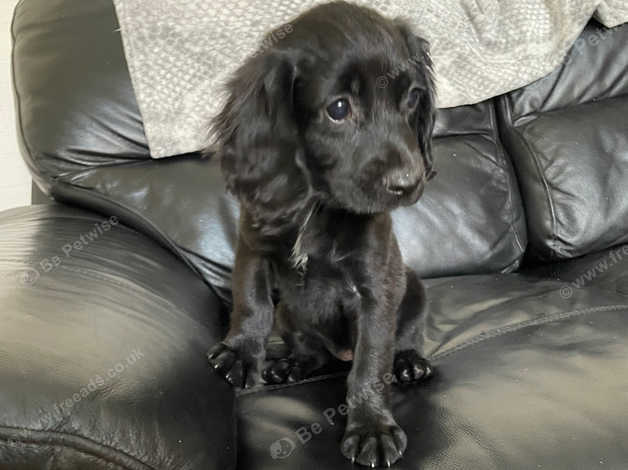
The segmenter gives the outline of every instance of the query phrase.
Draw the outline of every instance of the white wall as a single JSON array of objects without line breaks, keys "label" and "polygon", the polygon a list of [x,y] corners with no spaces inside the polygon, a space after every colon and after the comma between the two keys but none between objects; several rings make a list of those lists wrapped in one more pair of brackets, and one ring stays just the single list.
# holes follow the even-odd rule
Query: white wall
[{"label": "white wall", "polygon": [[19,0],[0,0],[0,211],[8,208],[26,205],[30,205],[30,186],[31,182],[29,173],[19,153],[15,127],[14,106],[11,85],[11,72],[10,61],[11,41],[10,28],[13,9]]}]

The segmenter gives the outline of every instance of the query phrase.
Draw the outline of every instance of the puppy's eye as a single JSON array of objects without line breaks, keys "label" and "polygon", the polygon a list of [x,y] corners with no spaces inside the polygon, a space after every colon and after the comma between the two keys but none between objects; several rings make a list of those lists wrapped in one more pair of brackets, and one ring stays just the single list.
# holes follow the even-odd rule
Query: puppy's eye
[{"label": "puppy's eye", "polygon": [[341,121],[348,117],[351,111],[350,103],[347,99],[342,98],[335,101],[327,107],[327,112],[330,118],[334,121]]},{"label": "puppy's eye", "polygon": [[419,88],[413,87],[409,92],[408,98],[408,102],[407,104],[410,109],[414,108],[418,103],[419,99],[421,95],[421,91]]}]

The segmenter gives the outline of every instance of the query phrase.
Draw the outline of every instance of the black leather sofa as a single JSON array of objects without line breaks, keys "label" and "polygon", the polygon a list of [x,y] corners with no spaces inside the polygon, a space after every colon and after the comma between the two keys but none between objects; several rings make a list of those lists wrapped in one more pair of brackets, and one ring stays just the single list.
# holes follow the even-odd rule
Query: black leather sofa
[{"label": "black leather sofa", "polygon": [[[343,427],[344,371],[334,370],[299,384],[258,388],[236,394],[207,366],[204,352],[224,334],[229,304],[229,276],[236,234],[237,204],[225,193],[217,162],[190,154],[159,161],[150,159],[110,0],[23,0],[17,8],[13,25],[13,70],[19,131],[24,157],[38,186],[56,202],[10,210],[0,214],[0,470],[50,469],[208,470],[352,468],[338,450]],[[564,63],[548,77],[519,90],[476,105],[440,111],[434,140],[439,174],[417,206],[395,212],[395,228],[407,263],[428,281],[429,309],[421,346],[439,370],[424,386],[394,392],[395,414],[409,436],[409,448],[397,469],[524,469],[581,470],[628,469],[628,25],[607,31],[592,21]]]}]

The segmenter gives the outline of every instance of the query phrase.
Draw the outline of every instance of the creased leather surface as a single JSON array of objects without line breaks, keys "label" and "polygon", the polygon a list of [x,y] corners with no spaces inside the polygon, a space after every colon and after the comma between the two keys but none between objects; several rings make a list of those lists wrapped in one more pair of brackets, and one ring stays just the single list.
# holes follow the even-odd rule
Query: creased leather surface
[{"label": "creased leather surface", "polygon": [[44,468],[52,470],[83,469],[234,469],[235,458],[233,418],[234,414],[233,391],[217,376],[211,373],[205,359],[206,348],[223,337],[220,302],[189,268],[151,240],[119,224],[114,224],[110,218],[55,204],[10,210],[0,214],[0,429],[0,469]]},{"label": "creased leather surface", "polygon": [[[119,215],[127,214],[125,222],[159,240],[196,268],[203,277],[225,300],[229,300],[230,272],[236,235],[237,205],[226,193],[217,162],[191,155],[157,161],[150,159],[122,50],[113,7],[109,0],[82,2],[75,0],[31,0],[19,6],[13,28],[15,76],[25,155],[39,184],[55,197],[68,203]],[[395,212],[395,227],[406,261],[422,276],[508,271],[517,268],[527,244],[525,223],[520,197],[511,162],[505,154],[498,136],[493,102],[439,111],[436,125],[435,158],[439,175],[428,187],[424,198],[414,207]]]},{"label": "creased leather surface", "polygon": [[628,27],[623,26],[601,37],[601,27],[590,25],[564,65],[544,80],[499,99],[499,111],[503,121],[502,136],[508,152],[513,158],[527,214],[531,255],[542,260],[552,260],[576,257],[628,241],[628,193],[625,189],[628,184],[628,56],[625,52],[628,45]]},{"label": "creased leather surface", "polygon": [[[628,446],[623,438],[628,432],[628,380],[622,372],[628,359],[628,296],[610,287],[616,279],[628,275],[628,248],[625,255],[606,272],[566,294],[565,287],[611,257],[606,252],[575,263],[519,274],[438,279],[428,282],[429,313],[423,340],[423,350],[436,363],[437,375],[425,385],[395,391],[393,412],[409,437],[408,451],[395,468],[419,470],[454,469],[511,469],[550,468],[554,470],[590,470],[594,468],[623,469],[628,461]],[[239,397],[239,470],[352,468],[337,450],[345,422],[338,408],[344,401],[344,377],[333,376],[313,382],[244,394]]]},{"label": "creased leather surface", "polygon": [[50,187],[50,179],[86,166],[102,166],[135,161],[147,158],[147,146],[142,123],[126,68],[112,4],[107,0],[83,2],[63,0],[25,0],[16,7],[12,31],[13,37],[13,71],[18,123],[26,160],[41,186]]},{"label": "creased leather surface", "polygon": [[516,125],[538,114],[589,102],[622,95],[628,93],[628,56],[625,51],[628,40],[628,24],[609,29],[591,22],[587,27],[566,56],[564,61],[551,74],[523,88],[510,92],[501,99],[507,102],[511,113],[512,122]]},{"label": "creased leather surface", "polygon": [[[221,336],[220,302],[189,268],[149,238],[119,226],[94,240],[49,272],[23,270],[53,256],[64,256],[63,245],[91,232],[104,216],[58,206],[15,210],[0,214],[0,469],[233,469],[237,469],[352,468],[337,449],[344,421],[326,427],[323,410],[341,405],[345,392],[342,377],[240,395],[235,406],[232,391],[205,368],[204,349]],[[399,469],[626,469],[628,380],[623,372],[628,361],[628,250],[620,249],[532,269],[516,274],[485,274],[428,280],[430,308],[421,347],[435,362],[440,373],[429,384],[395,394],[395,412],[409,435],[410,448]],[[193,265],[226,300],[238,206],[226,196],[216,162],[188,156],[167,161],[151,161],[123,57],[110,0],[27,0],[19,6],[15,24],[15,76],[25,155],[40,185],[68,203],[123,217]],[[526,225],[510,161],[500,146],[492,101],[439,113],[435,144],[439,174],[418,206],[395,214],[395,225],[405,257],[417,271],[434,276],[515,269],[526,246]],[[569,182],[581,182],[588,157],[623,157],[627,147],[621,128],[625,97],[622,48],[601,46],[583,54],[586,73],[567,73],[549,88],[548,107],[529,113],[537,98],[515,106],[522,111],[515,125],[524,127],[542,149],[571,149]],[[143,356],[71,406],[71,411],[44,423],[46,413],[132,354],[132,344]],[[617,243],[623,212],[616,210],[593,216],[585,206],[577,209],[574,227],[590,227]],[[517,143],[503,132],[517,165],[533,238],[549,219],[542,210],[532,211],[526,182],[538,174],[523,172]],[[585,181],[613,199],[606,208],[623,200],[620,185],[604,186],[602,172]],[[281,437],[289,437],[297,444],[289,458],[273,460],[270,447]],[[298,443],[293,432],[316,421],[323,427],[305,446]],[[614,175],[623,174],[622,159],[612,161]],[[582,140],[579,147],[566,138],[574,132]],[[590,239],[582,250],[604,246]],[[514,121],[500,120],[500,128]],[[568,189],[579,197],[582,189]]]},{"label": "creased leather surface", "polygon": [[[501,152],[501,146],[489,128],[476,135],[461,136],[443,132],[443,137],[436,140],[434,148],[440,174],[427,188],[425,195],[417,205],[395,211],[393,215],[395,229],[406,263],[424,276],[508,270],[514,269],[524,252],[526,243],[525,222],[518,191],[510,163]],[[77,173],[64,179],[74,186],[83,187],[129,207],[140,208],[142,215],[157,222],[211,284],[226,297],[230,286],[230,275],[237,232],[238,205],[226,192],[218,163],[190,157],[173,161],[152,162],[142,165],[110,167],[105,172],[98,169]],[[489,105],[483,105],[486,113],[493,112]]]},{"label": "creased leather surface", "polygon": [[[50,273],[41,270],[41,259],[63,253],[64,245],[92,232],[104,217],[61,206],[40,206],[4,212],[0,220],[0,300],[3,304],[0,349],[0,370],[3,386],[0,390],[0,454],[3,464],[12,469],[49,468],[53,469],[114,468],[233,468],[232,393],[207,370],[202,356],[203,344],[220,335],[215,297],[176,259],[141,235],[117,225],[72,254]],[[589,470],[602,460],[606,468],[620,468],[628,458],[625,442],[628,381],[622,371],[628,359],[628,293],[621,289],[628,276],[628,246],[580,259],[515,274],[452,277],[427,281],[429,306],[421,348],[438,366],[438,375],[425,386],[395,392],[395,412],[409,436],[410,448],[398,468],[419,469],[461,468],[523,469],[535,464],[544,468]],[[342,376],[292,386],[257,389],[238,398],[238,469],[351,468],[337,449],[344,421],[337,413],[331,426],[322,412],[341,405],[345,394]],[[55,422],[55,407],[128,355],[128,345],[134,345],[143,355],[100,387],[72,405],[71,412]],[[271,458],[271,445],[286,436],[296,445],[284,459]],[[317,422],[321,432],[302,445],[294,432]],[[217,459],[218,463],[207,463],[203,458]],[[24,268],[39,269],[39,276]],[[55,425],[46,426],[48,415]]]}]

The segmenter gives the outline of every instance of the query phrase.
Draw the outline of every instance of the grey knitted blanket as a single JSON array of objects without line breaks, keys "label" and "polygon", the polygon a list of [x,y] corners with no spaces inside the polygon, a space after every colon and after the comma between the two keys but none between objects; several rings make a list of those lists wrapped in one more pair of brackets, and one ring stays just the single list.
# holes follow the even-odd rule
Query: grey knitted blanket
[{"label": "grey knitted blanket", "polygon": [[[306,9],[325,0],[113,0],[119,20],[125,53],[143,121],[152,157],[159,158],[197,151],[206,145],[208,122],[225,100],[222,91],[225,80],[246,57],[257,49],[265,32],[284,24],[284,34],[290,34],[289,20]],[[409,20],[417,32],[430,41],[437,83],[439,108],[475,103],[526,85],[546,75],[559,65],[592,15],[609,28],[628,21],[628,0],[358,0],[389,16],[402,16]]]}]

